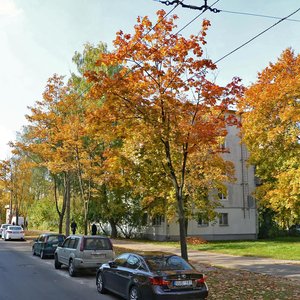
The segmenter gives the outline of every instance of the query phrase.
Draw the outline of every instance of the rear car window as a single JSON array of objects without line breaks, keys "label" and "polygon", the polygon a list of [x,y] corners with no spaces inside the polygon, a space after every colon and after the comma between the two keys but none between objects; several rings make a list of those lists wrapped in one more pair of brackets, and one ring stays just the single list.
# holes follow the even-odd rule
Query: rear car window
[{"label": "rear car window", "polygon": [[12,230],[22,230],[22,227],[20,226],[9,226],[9,229]]},{"label": "rear car window", "polygon": [[154,257],[150,257],[146,258],[147,265],[148,265],[150,270],[152,271],[167,270],[189,270],[193,269],[191,265],[190,265],[184,260],[180,257],[176,256],[152,256]]},{"label": "rear car window", "polygon": [[84,241],[84,250],[112,250],[111,243],[109,239],[103,238],[85,238]]},{"label": "rear car window", "polygon": [[54,242],[52,243],[59,242],[63,242],[64,238],[63,236],[48,236],[48,242]]}]

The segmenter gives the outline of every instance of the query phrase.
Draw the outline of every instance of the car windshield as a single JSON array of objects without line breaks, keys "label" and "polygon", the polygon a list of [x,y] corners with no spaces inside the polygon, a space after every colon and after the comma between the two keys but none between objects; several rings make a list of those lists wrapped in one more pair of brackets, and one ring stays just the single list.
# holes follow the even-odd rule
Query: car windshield
[{"label": "car windshield", "polygon": [[163,271],[172,270],[189,270],[193,269],[191,265],[188,264],[185,260],[178,256],[153,256],[151,257],[146,257],[145,260],[148,266],[151,271],[160,271],[165,270]]},{"label": "car windshield", "polygon": [[111,250],[111,244],[109,240],[110,239],[100,238],[85,238],[84,245],[85,245],[84,248],[86,250]]},{"label": "car windshield", "polygon": [[20,226],[9,226],[8,229],[11,230],[22,230],[22,227]]}]

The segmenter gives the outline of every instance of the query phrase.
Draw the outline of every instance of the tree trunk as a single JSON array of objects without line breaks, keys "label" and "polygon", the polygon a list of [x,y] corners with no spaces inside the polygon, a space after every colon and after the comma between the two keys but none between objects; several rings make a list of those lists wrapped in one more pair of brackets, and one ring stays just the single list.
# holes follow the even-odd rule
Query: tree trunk
[{"label": "tree trunk", "polygon": [[86,236],[88,233],[88,217],[87,219],[88,215],[88,200],[84,200],[84,232]]},{"label": "tree trunk", "polygon": [[109,221],[111,228],[111,238],[117,238],[117,229],[116,222],[112,219],[109,220]]},{"label": "tree trunk", "polygon": [[65,174],[64,186],[65,184],[65,192],[64,194],[65,200],[64,200],[66,204],[66,235],[67,237],[70,233],[70,211],[71,201],[70,184],[70,174],[71,173],[67,172]]},{"label": "tree trunk", "polygon": [[181,184],[178,183],[177,177],[172,162],[170,145],[169,141],[163,141],[165,147],[165,151],[168,167],[170,173],[169,174],[176,193],[176,197],[178,209],[179,232],[180,234],[181,255],[184,259],[188,260],[187,244],[186,239],[186,221],[184,207],[183,191],[185,174],[185,169],[187,157],[187,151],[184,152],[183,160],[183,164],[181,172]]},{"label": "tree trunk", "polygon": [[64,215],[60,214],[59,215],[59,233],[62,234],[63,232],[63,223]]},{"label": "tree trunk", "polygon": [[178,205],[179,225],[180,239],[181,251],[181,255],[184,259],[188,260],[187,244],[186,239],[186,220],[184,212],[184,208],[182,195],[179,191],[179,193],[176,193],[176,196]]},{"label": "tree trunk", "polygon": [[54,183],[53,187],[54,189],[54,196],[56,208],[57,214],[58,212],[59,220],[59,226],[58,230],[61,235],[63,232],[63,223],[66,207],[66,202],[65,191],[64,193],[63,202],[61,210],[60,211],[58,203],[57,188],[57,180],[55,176],[56,175],[52,175],[52,176]]}]

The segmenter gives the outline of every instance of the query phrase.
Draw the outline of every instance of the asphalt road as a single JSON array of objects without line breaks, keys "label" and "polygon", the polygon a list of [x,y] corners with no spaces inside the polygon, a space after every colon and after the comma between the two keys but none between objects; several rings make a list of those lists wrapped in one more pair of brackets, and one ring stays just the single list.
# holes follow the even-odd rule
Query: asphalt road
[{"label": "asphalt road", "polygon": [[33,256],[31,252],[31,246],[29,241],[4,241],[0,239],[0,300],[51,300],[55,299],[64,300],[81,300],[85,299],[94,300],[118,300],[122,299],[112,295],[102,295],[98,294],[95,284],[95,274],[91,273],[87,273],[81,274],[77,277],[70,277],[66,268],[59,270],[54,269],[53,259],[47,259],[43,260],[37,256]]}]

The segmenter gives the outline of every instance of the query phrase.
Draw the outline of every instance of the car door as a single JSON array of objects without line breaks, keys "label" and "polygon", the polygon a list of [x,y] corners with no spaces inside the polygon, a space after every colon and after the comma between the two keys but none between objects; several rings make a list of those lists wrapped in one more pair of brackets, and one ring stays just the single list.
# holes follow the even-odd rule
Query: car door
[{"label": "car door", "polygon": [[64,264],[68,265],[68,258],[69,250],[68,252],[70,241],[72,240],[69,238],[67,238],[64,242],[62,246],[57,249],[58,259],[59,262]]},{"label": "car door", "polygon": [[44,235],[40,235],[36,241],[34,248],[35,246],[35,253],[39,255],[40,255],[42,244],[44,240]]},{"label": "car door", "polygon": [[118,285],[116,287],[116,292],[121,295],[125,297],[127,297],[128,291],[128,287],[131,281],[133,276],[137,273],[137,270],[141,264],[140,260],[136,255],[130,254],[128,257],[126,262],[124,266],[120,266],[117,271],[116,273]]},{"label": "car door", "polygon": [[127,260],[129,256],[130,255],[126,253],[118,256],[113,262],[110,267],[107,268],[106,267],[104,276],[105,280],[105,284],[108,289],[114,292],[118,293],[119,290],[118,285],[120,284],[119,281],[119,272],[121,268],[125,265]]}]

